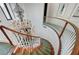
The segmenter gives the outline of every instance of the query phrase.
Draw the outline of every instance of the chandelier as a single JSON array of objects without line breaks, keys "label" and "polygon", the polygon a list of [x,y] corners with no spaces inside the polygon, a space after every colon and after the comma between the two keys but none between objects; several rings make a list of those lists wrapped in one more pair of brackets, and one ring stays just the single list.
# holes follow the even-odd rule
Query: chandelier
[{"label": "chandelier", "polygon": [[16,23],[16,20],[14,23],[17,30],[19,30],[19,32],[23,32],[27,34],[30,34],[31,36],[32,24],[30,20],[25,21],[27,20],[22,18],[24,17],[23,13],[24,15],[24,10],[19,6],[20,5],[16,3],[14,10],[16,12],[17,16],[19,19]]}]

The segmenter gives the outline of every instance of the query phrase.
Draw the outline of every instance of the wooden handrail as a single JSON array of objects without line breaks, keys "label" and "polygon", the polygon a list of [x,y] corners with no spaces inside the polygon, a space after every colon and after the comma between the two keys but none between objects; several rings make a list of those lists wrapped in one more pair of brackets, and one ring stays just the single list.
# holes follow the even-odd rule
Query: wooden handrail
[{"label": "wooden handrail", "polygon": [[8,40],[10,44],[14,46],[12,42],[6,33],[3,28],[0,28],[0,30],[1,30]]},{"label": "wooden handrail", "polygon": [[25,35],[23,36],[30,37],[40,38],[42,37],[34,36],[30,35],[19,32],[14,30],[2,25],[0,25],[0,29],[5,36],[9,42],[10,44],[14,46],[14,45],[11,40],[6,33],[4,29],[14,32],[18,34]]},{"label": "wooden handrail", "polygon": [[[77,27],[72,23],[68,21],[67,20],[60,17],[57,17],[45,16],[47,18],[53,18],[61,20],[66,22],[65,26],[65,28],[67,24],[70,24],[74,29],[76,33],[76,38],[75,45],[71,54],[73,55],[77,54],[75,55],[79,54],[79,31]],[[61,40],[59,39],[59,43],[60,47],[59,45],[59,50],[58,54],[61,54],[61,48],[62,48],[61,44]],[[62,33],[61,31],[61,36],[58,38],[62,38],[61,37],[65,29],[64,27]]]},{"label": "wooden handrail", "polygon": [[0,25],[0,29],[3,28],[16,33],[26,36],[38,38],[42,38],[41,37],[37,36],[34,36],[22,33],[14,30],[2,25]]},{"label": "wooden handrail", "polygon": [[59,39],[61,38],[62,34],[63,34],[66,27],[68,23],[69,22],[66,22],[60,34]]}]

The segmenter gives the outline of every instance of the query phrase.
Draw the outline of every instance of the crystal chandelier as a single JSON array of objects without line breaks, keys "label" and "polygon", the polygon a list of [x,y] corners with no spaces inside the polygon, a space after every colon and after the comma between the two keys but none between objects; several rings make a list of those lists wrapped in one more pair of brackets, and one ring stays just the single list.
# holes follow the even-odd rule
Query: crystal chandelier
[{"label": "crystal chandelier", "polygon": [[[14,26],[16,30],[22,33],[29,34],[27,35],[32,35],[32,25],[31,21],[27,19],[28,20],[23,19],[24,15],[22,14],[24,14],[24,10],[19,6],[20,5],[16,3],[14,10],[17,15],[17,16],[19,19],[17,22],[16,19],[13,23]],[[40,39],[39,38],[31,37],[27,37],[27,38],[21,35],[18,36],[24,37],[23,38],[23,39],[20,39],[18,40],[22,42],[17,46],[19,46],[25,48],[29,48],[27,47],[32,48],[40,45]],[[25,41],[23,40],[24,39],[25,39]],[[38,39],[38,40],[37,41],[37,39]],[[25,44],[24,45],[24,43],[25,43]]]},{"label": "crystal chandelier", "polygon": [[[24,31],[24,33],[30,34],[31,35],[31,29],[32,29],[32,25],[30,20],[27,20],[27,21],[25,19],[22,18],[25,16],[23,14],[24,14],[24,10],[19,6],[19,4],[16,3],[14,10],[16,12],[17,16],[19,18],[19,21],[15,22],[16,23],[15,26],[17,28],[17,30],[19,30],[19,32],[23,32]],[[17,26],[17,27],[16,26]]]}]

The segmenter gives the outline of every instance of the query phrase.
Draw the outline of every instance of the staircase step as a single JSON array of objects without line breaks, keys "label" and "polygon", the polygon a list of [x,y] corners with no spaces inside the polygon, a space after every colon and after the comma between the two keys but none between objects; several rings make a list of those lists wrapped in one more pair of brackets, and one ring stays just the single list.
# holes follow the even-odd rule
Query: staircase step
[{"label": "staircase step", "polygon": [[43,47],[44,50],[48,52],[50,52],[50,48]]},{"label": "staircase step", "polygon": [[44,49],[40,49],[41,52],[45,55],[50,55],[50,52],[48,52]]},{"label": "staircase step", "polygon": [[37,55],[37,52],[35,51],[30,54],[32,55]]},{"label": "staircase step", "polygon": [[44,55],[38,48],[36,51],[37,55]]},{"label": "staircase step", "polygon": [[16,51],[17,52],[13,54],[17,55],[24,55],[25,53],[23,48],[18,48]]}]

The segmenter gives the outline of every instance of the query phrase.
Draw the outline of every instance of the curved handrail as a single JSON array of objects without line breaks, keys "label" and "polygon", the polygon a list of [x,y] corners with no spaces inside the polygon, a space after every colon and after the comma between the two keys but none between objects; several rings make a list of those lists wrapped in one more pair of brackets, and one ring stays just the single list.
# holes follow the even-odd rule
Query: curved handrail
[{"label": "curved handrail", "polygon": [[[74,29],[76,33],[76,39],[75,44],[73,50],[71,54],[74,55],[75,54],[79,54],[79,31],[77,27],[72,23],[68,21],[67,20],[60,17],[55,17],[45,16],[43,17],[49,18],[53,18],[61,20],[66,22],[66,23],[71,25]],[[59,39],[60,44],[59,48],[59,54],[62,54],[60,52],[61,52],[60,48],[61,50],[61,40]],[[63,33],[62,33],[59,38],[61,38],[61,37]],[[45,21],[45,23],[46,23],[46,22]]]},{"label": "curved handrail", "polygon": [[[17,33],[28,37],[29,36],[30,37],[40,38],[43,39],[42,37],[39,37],[39,36],[32,36],[32,35],[24,34],[24,33],[19,32],[12,29],[11,29],[5,26],[2,25],[0,25],[0,30],[4,31],[4,29],[6,29],[13,32]],[[54,49],[51,43],[47,40],[46,41],[48,41],[48,43],[50,43],[50,46],[51,46],[51,52],[52,52],[51,54],[55,52],[53,51]],[[11,45],[13,45],[14,46],[13,43],[10,41],[10,39],[8,38]],[[5,32],[4,32],[5,35]],[[5,28],[3,29],[3,28]],[[7,34],[6,35],[7,35]],[[52,49],[53,49],[53,50]]]},{"label": "curved handrail", "polygon": [[36,36],[34,36],[22,33],[14,30],[2,25],[0,25],[0,28],[4,28],[13,32],[23,35],[33,37],[40,38],[42,37]]}]

